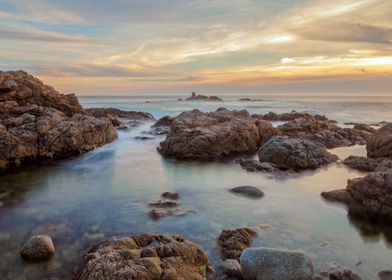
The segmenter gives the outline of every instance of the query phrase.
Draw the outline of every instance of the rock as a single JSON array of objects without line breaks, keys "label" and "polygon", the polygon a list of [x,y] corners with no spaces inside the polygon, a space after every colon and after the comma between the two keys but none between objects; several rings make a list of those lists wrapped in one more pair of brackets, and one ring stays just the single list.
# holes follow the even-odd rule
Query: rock
[{"label": "rock", "polygon": [[392,280],[392,271],[388,270],[383,270],[385,271],[380,271],[378,274],[380,280]]},{"label": "rock", "polygon": [[135,136],[134,139],[139,140],[144,140],[142,141],[150,140],[154,140],[155,138],[154,137],[142,136]]},{"label": "rock", "polygon": [[206,272],[208,264],[208,258],[204,252],[193,243],[178,236],[166,237],[161,235],[145,233],[141,235],[118,238],[115,237],[102,242],[94,246],[86,253],[82,267],[74,276],[74,280],[107,280],[130,279],[143,279],[147,280],[164,279],[193,279],[201,280],[206,278]]},{"label": "rock", "polygon": [[296,112],[294,109],[292,112],[288,113],[279,114],[272,112],[270,112],[264,115],[260,115],[258,116],[265,120],[274,121],[290,121],[301,118],[311,118],[320,121],[326,121],[335,122],[337,121],[332,121],[327,118],[326,116],[320,115],[314,115],[304,112]]},{"label": "rock", "polygon": [[366,172],[379,171],[387,171],[392,168],[392,159],[380,158],[373,158],[354,156],[350,156],[344,160],[343,163],[351,168]]},{"label": "rock", "polygon": [[149,212],[149,216],[154,220],[158,220],[168,215],[167,214],[167,213],[159,209],[153,209]]},{"label": "rock", "polygon": [[178,200],[180,197],[179,193],[175,192],[164,192],[161,196],[164,198],[172,200]]},{"label": "rock", "polygon": [[163,200],[159,200],[157,201],[149,204],[149,205],[154,207],[163,208],[174,208],[179,206],[179,204],[175,201],[170,200],[166,200],[162,201]]},{"label": "rock", "polygon": [[376,132],[376,128],[375,130],[372,126],[366,124],[360,123],[355,123],[353,129],[358,130],[360,130],[368,132],[374,134],[372,133]]},{"label": "rock", "polygon": [[366,148],[367,148],[367,156],[371,158],[379,158],[383,157],[388,158],[392,158],[392,123],[388,123],[377,130],[368,140]]},{"label": "rock", "polygon": [[223,264],[224,273],[229,276],[232,277],[234,277],[238,279],[242,279],[242,276],[241,267],[238,261],[234,259],[226,259]]},{"label": "rock", "polygon": [[14,86],[8,92],[0,94],[0,169],[4,170],[33,162],[41,162],[53,159],[64,158],[85,152],[113,141],[117,138],[117,133],[108,118],[97,118],[85,114],[75,95],[64,95],[59,93],[35,78],[22,71],[16,72],[0,72],[0,78],[3,82],[12,80]]},{"label": "rock", "polygon": [[223,101],[222,99],[216,96],[212,96],[198,95],[197,96],[195,92],[192,92],[191,96],[185,99],[187,101]]},{"label": "rock", "polygon": [[327,273],[326,273],[330,280],[361,280],[361,278],[356,274],[350,270],[348,269],[343,268],[340,266],[336,264],[332,265],[331,265]]},{"label": "rock", "polygon": [[373,172],[363,177],[353,179],[348,181],[346,189],[336,191],[324,192],[321,194],[326,200],[337,201],[346,204],[348,207],[348,211],[350,216],[361,218],[375,222],[389,224],[392,222],[392,170],[385,172]]},{"label": "rock", "polygon": [[181,113],[179,116],[175,117],[165,140],[160,143],[159,152],[164,156],[182,159],[205,160],[221,159],[227,157],[245,153],[252,153],[256,151],[260,144],[269,138],[273,133],[273,129],[270,123],[251,117],[246,110],[240,111],[231,111],[220,107],[217,111],[209,113],[203,113],[196,109]]},{"label": "rock", "polygon": [[239,163],[243,169],[244,169],[251,172],[262,171],[268,172],[273,173],[271,172],[276,172],[280,171],[275,165],[267,162],[261,162],[257,160],[249,159],[240,159],[235,161],[237,162],[235,163]]},{"label": "rock", "polygon": [[172,124],[174,119],[170,116],[165,116],[161,118],[160,118],[155,124],[150,127],[153,129],[148,132],[154,134],[158,135],[167,134],[170,129],[170,127]]},{"label": "rock", "polygon": [[253,186],[238,186],[240,187],[235,187],[230,190],[231,192],[253,198],[260,198],[264,196],[264,193],[259,189]]},{"label": "rock", "polygon": [[51,257],[53,254],[55,250],[51,237],[46,235],[37,235],[32,237],[23,245],[23,246],[20,252],[23,257],[28,260],[35,261],[45,260]]},{"label": "rock", "polygon": [[259,247],[261,248],[247,248],[242,254],[240,259],[242,274],[245,280],[263,279],[274,280],[289,280],[293,279],[300,280],[312,280],[313,274],[313,267],[310,259],[307,254],[301,251],[296,251],[282,250],[276,249]]},{"label": "rock", "polygon": [[327,164],[334,162],[339,158],[336,155],[330,154],[323,145],[304,139],[289,138],[286,136],[274,136],[262,146],[258,152],[259,160],[261,162],[268,162],[275,165],[278,168],[284,170],[293,170],[297,171],[307,169],[314,169]]},{"label": "rock", "polygon": [[232,259],[239,260],[240,257],[243,250],[250,246],[255,237],[260,233],[260,228],[254,227],[243,227],[245,228],[240,228],[232,230],[230,229],[222,231],[218,238],[218,243],[223,259]]}]

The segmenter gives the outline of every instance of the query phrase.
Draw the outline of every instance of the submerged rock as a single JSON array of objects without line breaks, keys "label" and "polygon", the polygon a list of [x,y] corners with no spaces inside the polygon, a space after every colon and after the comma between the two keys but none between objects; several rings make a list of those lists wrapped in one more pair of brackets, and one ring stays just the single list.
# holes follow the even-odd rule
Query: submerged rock
[{"label": "submerged rock", "polygon": [[191,96],[185,99],[187,101],[223,101],[222,99],[217,96],[207,96],[199,94],[198,95],[194,92],[192,92]]},{"label": "submerged rock", "polygon": [[38,235],[31,237],[23,246],[20,252],[23,257],[28,260],[34,261],[38,261],[45,260],[51,257],[53,254],[55,250],[51,237],[46,235]]},{"label": "submerged rock", "polygon": [[286,136],[274,136],[262,146],[258,152],[259,160],[261,162],[268,162],[280,169],[287,170],[295,170],[314,169],[327,164],[337,161],[338,157],[328,152],[323,145],[304,139],[289,138]]},{"label": "submerged rock", "polygon": [[207,114],[196,109],[191,111],[183,112],[179,116],[175,117],[165,140],[160,143],[159,152],[165,156],[181,159],[208,160],[219,159],[243,153],[251,153],[256,151],[260,144],[269,138],[273,133],[273,129],[270,123],[251,117],[246,110],[240,111],[232,111],[222,108]]},{"label": "submerged rock", "polygon": [[244,279],[249,280],[257,279],[280,280],[312,280],[313,274],[313,266],[311,260],[306,253],[299,251],[280,250],[278,249],[259,247],[261,248],[251,248],[245,249],[240,258],[241,268]]},{"label": "submerged rock", "polygon": [[207,275],[208,258],[204,252],[193,243],[178,236],[167,237],[162,235],[145,233],[141,235],[119,238],[114,237],[96,245],[86,253],[83,265],[79,272],[74,276],[74,280],[107,280],[130,279],[143,279],[147,280],[166,279],[177,279],[181,280],[192,279],[205,279]]},{"label": "submerged rock", "polygon": [[175,192],[164,192],[161,196],[164,198],[174,200],[178,200],[180,197],[179,193]]},{"label": "submerged rock", "polygon": [[51,159],[63,158],[82,153],[113,141],[117,138],[117,133],[110,121],[106,118],[97,118],[85,114],[75,95],[64,95],[59,93],[39,80],[22,71],[15,72],[0,72],[0,81],[4,88],[0,97],[0,169],[6,169],[24,164]]},{"label": "submerged rock", "polygon": [[377,130],[368,140],[366,148],[367,148],[367,153],[368,157],[373,158],[379,158],[383,157],[388,158],[392,158],[392,123],[388,123]]},{"label": "submerged rock", "polygon": [[253,186],[238,186],[240,187],[235,187],[230,190],[231,192],[253,198],[260,198],[264,196],[264,193],[259,189]]},{"label": "submerged rock", "polygon": [[363,279],[361,278],[356,274],[350,270],[344,268],[337,264],[334,264],[329,267],[328,271],[324,271],[320,273],[324,277],[320,277],[320,279],[325,279],[323,278],[326,277],[327,278],[331,280],[359,280]]},{"label": "submerged rock", "polygon": [[390,224],[392,221],[392,171],[385,172],[373,172],[363,177],[353,179],[348,181],[346,189],[327,192],[323,192],[321,195],[327,200],[340,202],[346,204],[348,207],[348,211],[350,216],[361,218],[380,223]]},{"label": "submerged rock", "polygon": [[240,228],[232,230],[230,229],[222,231],[218,238],[218,243],[223,259],[234,259],[238,261],[240,257],[243,250],[250,246],[255,237],[260,233],[261,229],[258,227],[243,227],[245,228]]}]

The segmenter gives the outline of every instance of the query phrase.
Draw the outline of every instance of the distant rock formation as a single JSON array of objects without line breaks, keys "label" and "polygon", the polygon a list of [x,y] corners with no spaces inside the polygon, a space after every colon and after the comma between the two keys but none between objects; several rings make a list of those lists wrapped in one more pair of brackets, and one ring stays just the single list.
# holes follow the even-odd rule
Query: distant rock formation
[{"label": "distant rock formation", "polygon": [[223,101],[222,99],[217,96],[207,96],[199,94],[198,95],[194,92],[192,92],[191,96],[185,99],[187,101]]},{"label": "distant rock formation", "polygon": [[22,71],[10,71],[8,72],[0,72],[0,170],[5,170],[12,167],[33,162],[39,162],[51,159],[63,158],[84,152],[113,141],[117,138],[117,132],[108,118],[97,118],[86,114],[74,94],[62,95],[51,87],[44,84],[38,79]]}]

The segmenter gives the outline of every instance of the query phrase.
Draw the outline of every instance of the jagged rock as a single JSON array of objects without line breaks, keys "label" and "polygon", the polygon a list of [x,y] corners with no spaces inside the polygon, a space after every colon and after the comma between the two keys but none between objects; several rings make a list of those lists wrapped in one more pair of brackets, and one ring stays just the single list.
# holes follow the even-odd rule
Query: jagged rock
[{"label": "jagged rock", "polygon": [[356,169],[361,171],[370,172],[375,170],[379,164],[379,162],[375,159],[365,157],[353,156],[349,156],[348,158],[344,159],[343,163],[351,168]]},{"label": "jagged rock", "polygon": [[155,123],[155,124],[151,126],[151,131],[150,129],[149,133],[158,135],[167,134],[170,129],[171,124],[172,125],[174,118],[170,116],[165,116],[161,118]]},{"label": "jagged rock", "polygon": [[105,280],[138,279],[152,280],[161,279],[177,279],[181,280],[190,279],[201,280],[207,277],[208,256],[193,243],[178,236],[168,237],[156,234],[147,233],[131,237],[112,238],[94,246],[85,255],[83,265],[79,272],[74,276],[74,280]]},{"label": "jagged rock", "polygon": [[268,112],[267,114],[263,115],[257,115],[263,119],[271,121],[290,121],[301,118],[310,118],[314,119],[318,121],[322,121],[337,122],[335,121],[329,120],[326,116],[322,115],[314,115],[304,112],[296,112],[294,109],[292,112],[279,114],[272,112]]},{"label": "jagged rock", "polygon": [[258,152],[259,160],[261,162],[268,162],[275,165],[277,168],[285,170],[295,170],[314,169],[326,164],[334,162],[338,159],[338,157],[329,153],[324,146],[306,139],[301,139],[289,138],[286,136],[274,136],[262,146]]},{"label": "jagged rock", "polygon": [[259,279],[278,280],[289,280],[293,279],[300,280],[312,280],[313,276],[313,266],[311,260],[307,254],[301,251],[279,250],[281,249],[258,247],[260,248],[251,248],[245,249],[240,258],[241,268],[243,277],[247,280]]},{"label": "jagged rock", "polygon": [[218,243],[223,259],[234,259],[238,261],[240,257],[243,250],[250,246],[255,237],[260,233],[261,229],[258,227],[243,227],[245,228],[240,228],[232,230],[230,229],[222,231],[218,238]]},{"label": "jagged rock", "polygon": [[360,130],[368,132],[372,134],[377,131],[375,130],[377,129],[375,129],[371,126],[366,124],[360,123],[355,123],[353,129],[358,130]]},{"label": "jagged rock", "polygon": [[60,94],[52,88],[43,84],[42,82],[22,71],[16,72],[0,72],[2,83],[4,89],[0,96],[0,169],[4,170],[32,162],[66,157],[84,152],[113,141],[117,138],[117,133],[110,121],[106,118],[99,119],[85,114],[77,99],[74,95],[64,95]]},{"label": "jagged rock", "polygon": [[385,157],[386,158],[392,158],[392,123],[388,123],[383,126],[376,131],[368,140],[366,148],[367,148],[367,153],[368,157],[375,158]]},{"label": "jagged rock", "polygon": [[253,186],[238,186],[240,187],[235,187],[230,190],[233,193],[240,194],[248,197],[255,198],[260,198],[264,196],[264,193],[259,189]]},{"label": "jagged rock", "polygon": [[348,181],[346,189],[327,192],[323,192],[322,195],[327,200],[340,202],[346,204],[348,208],[349,215],[356,217],[363,218],[375,222],[390,224],[392,221],[392,171],[390,170],[386,172],[373,172],[363,177],[353,179]]},{"label": "jagged rock", "polygon": [[196,109],[182,113],[174,119],[166,138],[160,145],[158,149],[163,156],[173,157],[181,159],[207,160],[218,159],[243,153],[251,153],[256,151],[260,144],[269,138],[273,133],[273,129],[270,123],[251,117],[246,110],[238,111],[221,108],[214,112],[208,113],[202,112]]},{"label": "jagged rock", "polygon": [[196,95],[196,93],[194,92],[192,92],[191,96],[185,99],[187,101],[223,101],[222,99],[216,96],[210,96],[200,95],[202,94]]},{"label": "jagged rock", "polygon": [[38,261],[45,260],[51,257],[53,254],[55,250],[51,237],[46,235],[38,235],[31,237],[23,246],[20,252],[23,257],[28,260],[34,261]]}]

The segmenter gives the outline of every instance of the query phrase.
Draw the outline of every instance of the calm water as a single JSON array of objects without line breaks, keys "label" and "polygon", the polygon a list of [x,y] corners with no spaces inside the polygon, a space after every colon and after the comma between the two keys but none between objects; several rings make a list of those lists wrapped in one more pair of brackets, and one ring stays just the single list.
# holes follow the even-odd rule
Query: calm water
[{"label": "calm water", "polygon": [[[269,228],[255,240],[254,245],[305,250],[312,257],[316,271],[326,268],[333,262],[337,262],[353,270],[365,279],[377,279],[377,272],[383,269],[392,269],[392,228],[381,228],[351,220],[347,217],[345,209],[339,205],[327,203],[320,198],[320,192],[345,187],[347,179],[363,176],[360,172],[350,170],[339,163],[311,172],[305,172],[298,176],[285,178],[274,178],[268,174],[248,173],[232,162],[222,163],[206,163],[184,162],[163,159],[155,149],[164,137],[160,136],[153,140],[143,141],[133,139],[149,128],[150,122],[129,131],[119,131],[119,140],[96,150],[72,159],[36,169],[33,168],[4,176],[0,178],[0,279],[46,279],[53,276],[68,280],[73,269],[81,261],[83,253],[89,246],[107,237],[115,235],[129,235],[148,231],[169,234],[173,233],[180,234],[201,246],[216,264],[220,264],[216,243],[216,238],[222,229],[269,224]],[[238,102],[234,96],[224,103],[180,102],[174,97],[149,98],[147,103],[145,98],[103,97],[80,97],[82,104],[86,107],[112,107],[150,112],[157,118],[167,114],[174,115],[186,109],[199,108],[208,112],[222,106],[234,109],[246,109],[253,113],[280,112],[307,110],[324,114],[342,123],[352,121],[371,123],[383,120],[392,120],[391,99],[364,99],[360,101],[310,98],[286,101],[281,98],[273,101],[271,97],[257,97],[265,101],[253,102]],[[57,251],[49,262],[29,264],[23,262],[19,256],[19,248],[30,235],[43,233],[52,235]],[[163,191],[178,191],[181,195],[182,209],[197,211],[182,217],[167,217],[155,222],[148,218],[148,203],[155,201]],[[251,200],[231,194],[228,189],[240,185],[253,185],[261,188],[267,196],[260,200]],[[365,147],[356,146],[332,150],[343,159],[349,155],[366,155]],[[356,265],[359,260],[362,264]]]}]

